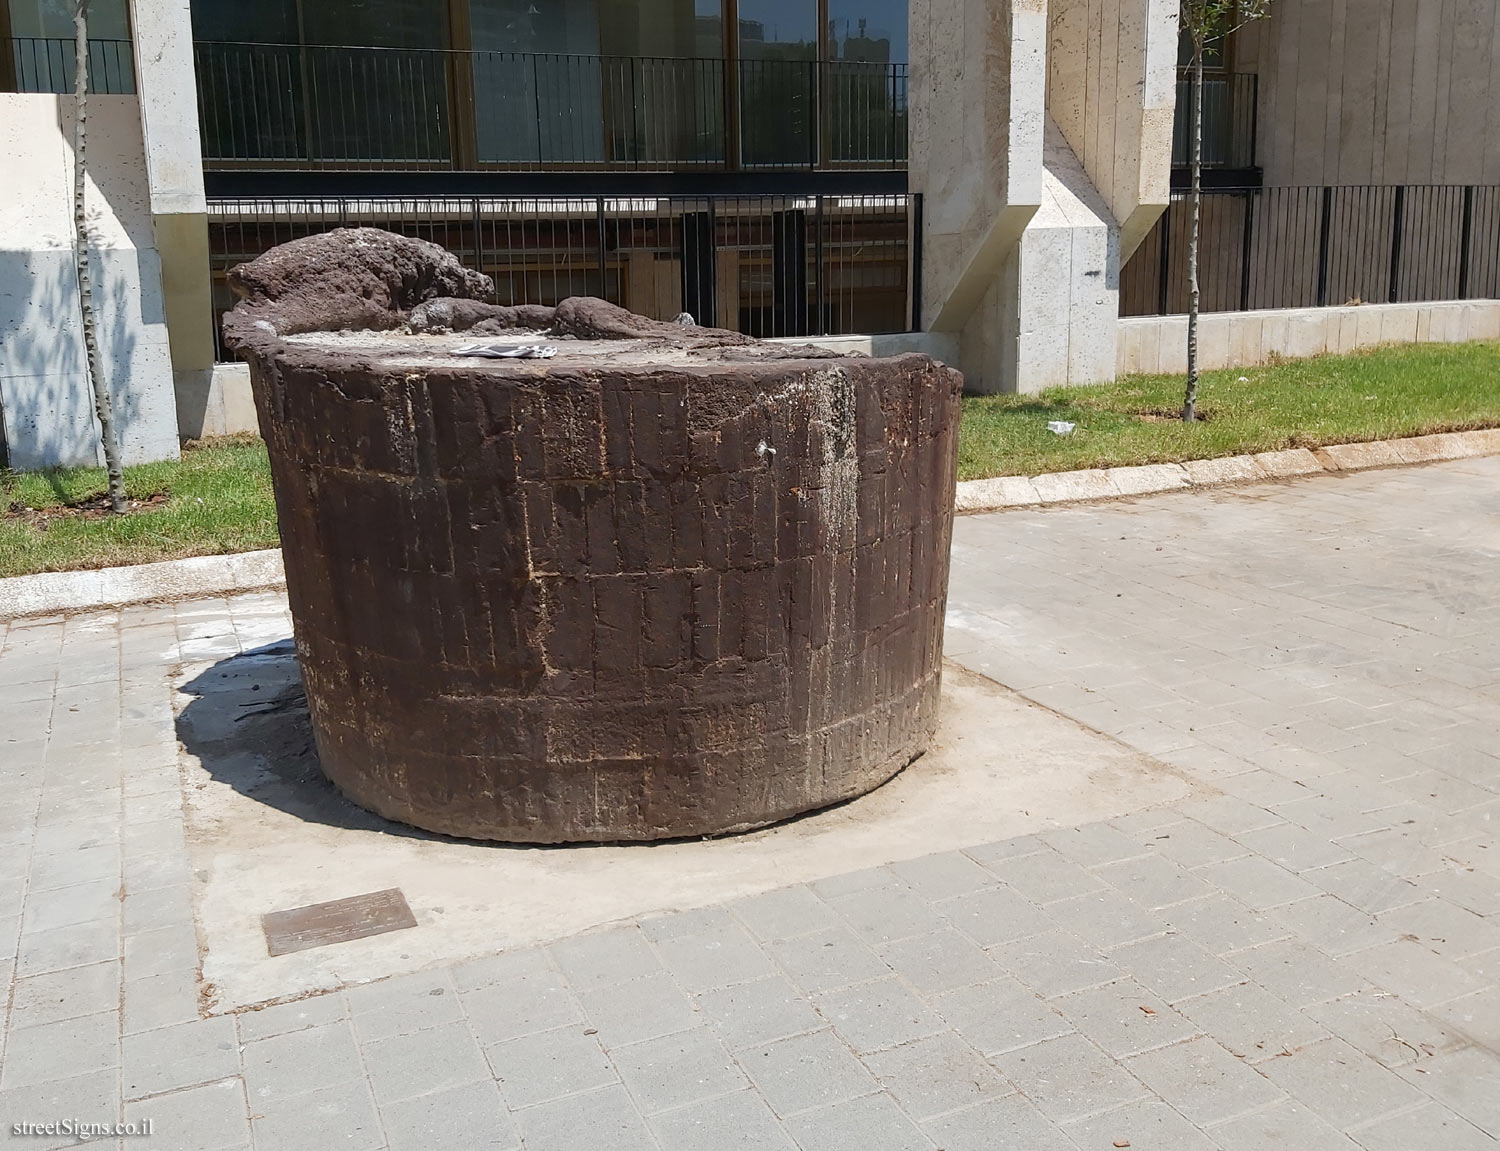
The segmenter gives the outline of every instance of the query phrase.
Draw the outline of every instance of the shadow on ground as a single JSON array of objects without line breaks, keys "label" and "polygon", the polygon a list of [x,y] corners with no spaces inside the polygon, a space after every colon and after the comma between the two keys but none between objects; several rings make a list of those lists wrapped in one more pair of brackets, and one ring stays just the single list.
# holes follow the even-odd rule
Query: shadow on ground
[{"label": "shadow on ground", "polygon": [[441,841],[447,838],[384,819],[350,802],[321,772],[294,646],[289,639],[222,660],[177,687],[190,700],[179,709],[176,721],[177,738],[210,777],[249,798],[306,821],[343,829],[379,832],[404,837]]}]

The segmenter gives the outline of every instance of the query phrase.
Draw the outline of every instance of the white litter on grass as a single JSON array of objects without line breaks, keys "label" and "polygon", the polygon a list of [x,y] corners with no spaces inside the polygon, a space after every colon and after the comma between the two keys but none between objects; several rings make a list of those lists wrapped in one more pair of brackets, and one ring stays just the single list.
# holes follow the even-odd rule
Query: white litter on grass
[{"label": "white litter on grass", "polygon": [[1076,426],[1074,422],[1060,421],[1049,421],[1047,425],[1047,429],[1057,435],[1062,436],[1068,435],[1072,433]]},{"label": "white litter on grass", "polygon": [[462,346],[453,350],[452,355],[492,358],[535,358],[542,359],[555,357],[558,349],[553,345],[524,345],[480,344],[476,343]]}]

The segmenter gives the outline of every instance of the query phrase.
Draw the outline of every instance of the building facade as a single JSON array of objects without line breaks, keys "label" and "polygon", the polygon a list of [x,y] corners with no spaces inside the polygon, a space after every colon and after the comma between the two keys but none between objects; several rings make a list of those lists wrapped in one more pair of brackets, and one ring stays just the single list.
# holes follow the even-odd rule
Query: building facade
[{"label": "building facade", "polygon": [[[131,460],[169,455],[183,437],[241,426],[254,415],[214,365],[226,269],[286,239],[345,224],[375,224],[434,239],[494,278],[499,302],[550,302],[572,294],[600,294],[635,310],[790,338],[916,332],[962,367],[974,390],[1024,390],[1113,378],[1119,316],[1182,310],[1188,127],[1176,0],[190,0],[92,0],[90,205],[110,375]],[[1239,31],[1210,61],[1204,112],[1206,290],[1210,309],[1500,293],[1500,51],[1500,7],[1491,0],[1276,0],[1270,18]],[[72,4],[63,0],[0,0],[0,134],[16,190],[0,204],[0,418],[12,467],[92,461],[96,454],[71,274]]]}]

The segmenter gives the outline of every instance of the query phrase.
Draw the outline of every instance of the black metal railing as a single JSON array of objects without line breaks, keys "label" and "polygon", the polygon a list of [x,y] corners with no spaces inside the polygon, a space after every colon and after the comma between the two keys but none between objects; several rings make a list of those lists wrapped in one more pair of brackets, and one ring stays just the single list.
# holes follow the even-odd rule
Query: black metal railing
[{"label": "black metal railing", "polygon": [[[1256,166],[1258,78],[1254,73],[1209,75],[1205,77],[1203,99],[1202,165],[1206,169],[1248,169]],[[1186,167],[1190,164],[1193,91],[1191,78],[1179,75],[1176,90],[1172,164],[1177,167]]]},{"label": "black metal railing", "polygon": [[[1205,311],[1236,311],[1365,303],[1500,298],[1500,186],[1421,186],[1278,187],[1204,193],[1200,246],[1201,307]],[[1186,198],[1176,198],[1121,271],[1121,314],[1126,315],[1181,314],[1188,309],[1187,262],[1190,206]]]},{"label": "black metal railing", "polygon": [[725,60],[197,42],[195,52],[204,158],[208,168],[260,167],[503,170],[662,170],[705,168],[903,168],[906,160],[907,66],[836,61]]},{"label": "black metal railing", "polygon": [[[11,37],[8,44],[9,69],[0,68],[0,89],[20,93],[73,93],[75,85],[76,46],[73,38]],[[91,39],[89,43],[89,91],[98,94],[133,94],[135,90],[132,43],[128,40]]]},{"label": "black metal railing", "polygon": [[920,196],[884,195],[382,199],[331,198],[210,200],[209,235],[216,321],[232,303],[223,273],[282,242],[343,226],[370,225],[436,242],[495,280],[494,302],[553,304],[571,295],[598,295],[645,315],[669,320],[686,310],[700,321],[764,337],[909,331],[920,310],[913,267],[920,262]]}]

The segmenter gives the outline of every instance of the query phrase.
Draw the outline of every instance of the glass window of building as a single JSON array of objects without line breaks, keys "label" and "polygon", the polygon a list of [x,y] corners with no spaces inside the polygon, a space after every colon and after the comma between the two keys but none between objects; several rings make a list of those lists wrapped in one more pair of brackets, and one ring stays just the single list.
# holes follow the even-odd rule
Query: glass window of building
[{"label": "glass window of building", "polygon": [[[10,58],[0,63],[0,75],[5,89],[23,92],[67,93],[74,90],[75,50],[73,0],[0,0],[0,49]],[[90,90],[100,93],[129,93],[135,90],[126,0],[94,0],[90,7],[88,30],[90,38],[89,66]]]},{"label": "glass window of building", "polygon": [[831,60],[903,64],[907,62],[907,24],[908,16],[906,0],[827,0],[828,22],[828,53]]},{"label": "glass window of building", "polygon": [[745,59],[812,60],[818,55],[818,4],[812,0],[739,0],[738,13],[740,56]]}]

